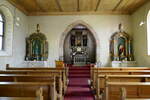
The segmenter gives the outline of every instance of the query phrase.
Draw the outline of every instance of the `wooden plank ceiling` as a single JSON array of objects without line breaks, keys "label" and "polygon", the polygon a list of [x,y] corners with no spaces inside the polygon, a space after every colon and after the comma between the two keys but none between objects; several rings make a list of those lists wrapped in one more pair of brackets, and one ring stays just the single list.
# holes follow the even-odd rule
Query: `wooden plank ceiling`
[{"label": "wooden plank ceiling", "polygon": [[150,1],[150,0],[8,0],[8,1],[23,12],[27,15],[31,16],[34,15],[70,15],[91,14],[131,14],[135,11],[140,7],[146,3]]}]

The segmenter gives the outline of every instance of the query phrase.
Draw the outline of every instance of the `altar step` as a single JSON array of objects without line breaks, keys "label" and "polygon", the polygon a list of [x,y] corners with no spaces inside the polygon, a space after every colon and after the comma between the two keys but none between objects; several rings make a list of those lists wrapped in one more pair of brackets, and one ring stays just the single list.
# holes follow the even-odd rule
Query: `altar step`
[{"label": "altar step", "polygon": [[70,69],[69,74],[89,74],[91,72],[88,70],[71,70]]},{"label": "altar step", "polygon": [[85,78],[89,78],[91,76],[88,74],[73,74],[68,76],[70,77],[68,78],[78,78],[76,77]]},{"label": "altar step", "polygon": [[69,70],[88,70],[88,72],[90,68],[88,67],[70,67]]},{"label": "altar step", "polygon": [[89,74],[89,72],[85,72],[81,71],[77,72],[76,71],[72,71],[68,73],[71,75],[72,74]]},{"label": "altar step", "polygon": [[92,90],[90,88],[89,81],[88,81],[90,78],[90,68],[87,66],[80,66],[82,67],[76,66],[78,67],[74,66],[75,67],[70,66],[69,69],[69,83],[66,94],[65,95],[64,100],[94,100],[94,96]]},{"label": "altar step", "polygon": [[90,67],[88,66],[83,66],[85,67],[79,66],[81,67],[75,66],[73,67],[69,67],[69,77],[72,78],[80,77],[83,78],[89,78],[90,77],[90,73],[89,75],[90,71]]}]

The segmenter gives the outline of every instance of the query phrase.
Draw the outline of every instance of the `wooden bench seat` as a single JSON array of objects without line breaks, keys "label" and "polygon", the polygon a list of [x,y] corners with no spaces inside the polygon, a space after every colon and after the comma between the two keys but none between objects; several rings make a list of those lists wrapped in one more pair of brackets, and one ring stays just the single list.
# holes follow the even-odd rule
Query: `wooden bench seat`
[{"label": "wooden bench seat", "polygon": [[[41,71],[42,69],[42,73],[43,71],[45,75],[46,71],[54,71],[52,72],[61,71],[62,73],[62,78],[64,85],[64,93],[65,93],[68,83],[68,67],[60,67],[56,68],[50,67],[10,67],[10,65],[8,64],[6,64],[6,70],[9,70],[14,71],[12,70],[21,71],[25,71],[29,70],[30,71],[31,69],[31,72],[36,71],[34,70],[39,71],[37,70]],[[37,73],[32,73],[35,74]]]},{"label": "wooden bench seat", "polygon": [[10,65],[8,64],[6,64],[6,70],[60,70],[64,72],[66,77],[68,77],[68,69],[69,71],[68,67],[55,67],[57,68],[49,67],[10,67]]},{"label": "wooden bench seat", "polygon": [[125,87],[121,88],[121,100],[150,100],[150,98],[127,98],[127,94],[128,94],[125,88],[123,88]]},{"label": "wooden bench seat", "polygon": [[56,100],[56,91],[54,87],[55,87],[55,86],[54,82],[0,82],[0,97],[36,97],[36,93],[37,89],[42,89],[43,93],[43,100]]},{"label": "wooden bench seat", "polygon": [[96,85],[97,76],[100,75],[150,75],[150,70],[131,70],[119,71],[111,70],[107,70],[105,71],[95,71],[93,77],[91,77],[91,84],[94,89]]},{"label": "wooden bench seat", "polygon": [[92,80],[93,79],[95,72],[102,71],[124,71],[135,70],[133,71],[138,70],[150,70],[150,67],[91,67],[90,72]]},{"label": "wooden bench seat", "polygon": [[90,71],[91,69],[91,77],[95,70],[96,71],[100,70],[103,71],[111,70],[118,71],[131,70],[150,70],[150,67],[91,67]]},{"label": "wooden bench seat", "polygon": [[0,97],[0,100],[37,100],[37,98],[33,97]]},{"label": "wooden bench seat", "polygon": [[92,78],[94,74],[94,72],[101,71],[108,71],[106,70],[111,71],[119,71],[132,70],[150,70],[150,67],[91,67],[90,71],[91,77]]},{"label": "wooden bench seat", "polygon": [[63,74],[62,76],[62,71],[56,70],[2,70],[1,69],[0,74],[22,74],[29,75],[27,74],[34,75],[53,75],[59,78],[61,78],[62,83],[63,87],[63,95],[66,91],[67,87],[67,83],[66,76],[65,78]]},{"label": "wooden bench seat", "polygon": [[150,82],[150,75],[106,75],[108,76],[104,75],[98,75],[95,88],[96,90],[96,97],[99,98],[101,93],[102,93],[105,88],[106,81],[109,82]]},{"label": "wooden bench seat", "polygon": [[55,83],[56,88],[55,86],[58,96],[57,94],[57,98],[62,99],[63,97],[63,91],[62,82],[59,78],[59,80],[56,80],[55,76],[51,75],[29,75],[15,74],[0,74],[0,82],[49,82],[54,81]]},{"label": "wooden bench seat", "polygon": [[132,99],[137,98],[141,99],[146,98],[150,98],[150,82],[107,82],[106,85],[104,93],[102,97],[104,100],[123,100],[123,94],[121,92],[122,89],[120,88],[125,88],[127,91],[126,97],[129,98],[134,98]]}]

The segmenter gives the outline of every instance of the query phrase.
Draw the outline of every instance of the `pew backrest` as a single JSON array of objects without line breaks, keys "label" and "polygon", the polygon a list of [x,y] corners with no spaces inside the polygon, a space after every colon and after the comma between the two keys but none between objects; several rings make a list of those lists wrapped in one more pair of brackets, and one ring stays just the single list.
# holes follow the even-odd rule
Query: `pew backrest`
[{"label": "pew backrest", "polygon": [[[0,90],[2,90],[4,91],[0,91],[0,97],[36,97],[36,95],[40,93],[43,92],[44,93],[39,95],[42,95],[44,99],[42,100],[56,100],[56,96],[55,92],[56,92],[54,88],[54,83],[52,82],[0,82]],[[40,92],[36,92],[38,91],[36,90],[40,88],[42,88],[42,91],[40,89]]]},{"label": "pew backrest", "polygon": [[104,96],[105,100],[121,100],[122,96],[120,90],[121,88],[125,88],[126,89],[128,94],[125,95],[130,98],[130,97],[133,98],[150,98],[150,82],[143,82],[145,83],[139,82],[107,82],[105,89]]}]

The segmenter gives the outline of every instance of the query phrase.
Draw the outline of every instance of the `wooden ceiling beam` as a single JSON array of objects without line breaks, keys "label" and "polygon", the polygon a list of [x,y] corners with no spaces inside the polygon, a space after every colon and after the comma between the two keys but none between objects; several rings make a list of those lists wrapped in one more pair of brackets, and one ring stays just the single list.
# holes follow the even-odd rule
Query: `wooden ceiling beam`
[{"label": "wooden ceiling beam", "polygon": [[[21,11],[26,15],[31,15],[29,16],[36,15],[34,16],[43,15],[78,15],[85,15],[96,14],[94,15],[103,14],[132,14],[134,12],[143,5],[150,1],[150,0],[135,0],[137,1],[131,0],[124,0],[116,1],[114,0],[114,2],[112,5],[110,2],[106,2],[103,4],[102,0],[97,0],[92,7],[94,7],[93,9],[88,11],[84,10],[82,12],[82,8],[83,6],[83,9],[87,9],[87,7],[91,8],[89,1],[88,2],[84,1],[84,5],[81,4],[83,3],[79,0],[75,1],[76,0],[72,1],[68,0],[69,1],[64,0],[66,1],[60,0],[62,1],[56,0],[52,0],[54,1],[48,0],[7,0],[9,3],[13,5]],[[101,4],[106,8],[104,9],[99,10],[100,7],[102,7]],[[106,9],[108,7],[105,7],[104,4],[105,5],[106,5],[112,9]],[[66,10],[64,7],[62,10],[62,6],[66,7]],[[85,3],[89,4],[88,7]]]},{"label": "wooden ceiling beam", "polygon": [[63,10],[59,1],[60,0],[55,0],[60,12],[64,11]]},{"label": "wooden ceiling beam", "polygon": [[29,17],[30,16],[39,16],[52,15],[59,15],[57,16],[62,15],[99,15],[103,14],[112,15],[128,15],[129,13],[130,12],[122,11],[124,12],[120,11],[96,11],[98,12],[92,11],[83,11],[85,12],[81,11],[83,12],[79,11],[81,12],[34,12],[30,13]]},{"label": "wooden ceiling beam", "polygon": [[49,6],[50,6],[48,2],[48,0],[36,0],[36,2],[35,2],[37,6],[36,5],[37,9],[40,9],[42,11],[48,11],[49,10]]},{"label": "wooden ceiling beam", "polygon": [[44,8],[43,5],[45,3],[41,2],[45,0],[35,0],[36,8],[38,12],[38,8],[39,9],[43,11],[46,11],[47,7],[46,9],[46,5]]},{"label": "wooden ceiling beam", "polygon": [[101,0],[98,0],[97,4],[96,5],[95,11],[97,11],[100,4]]},{"label": "wooden ceiling beam", "polygon": [[8,0],[8,2],[17,8],[21,11],[26,15],[30,15],[29,14],[25,8],[19,4],[18,4],[16,0]]},{"label": "wooden ceiling beam", "polygon": [[130,14],[134,13],[134,12],[140,8],[140,7],[148,2],[150,2],[150,0],[142,0],[138,2],[137,1],[136,6],[135,4],[133,8],[129,10]]},{"label": "wooden ceiling beam", "polygon": [[112,11],[115,11],[123,1],[124,0],[120,0],[113,9]]},{"label": "wooden ceiling beam", "polygon": [[77,11],[81,12],[80,11],[80,0],[77,0]]}]

